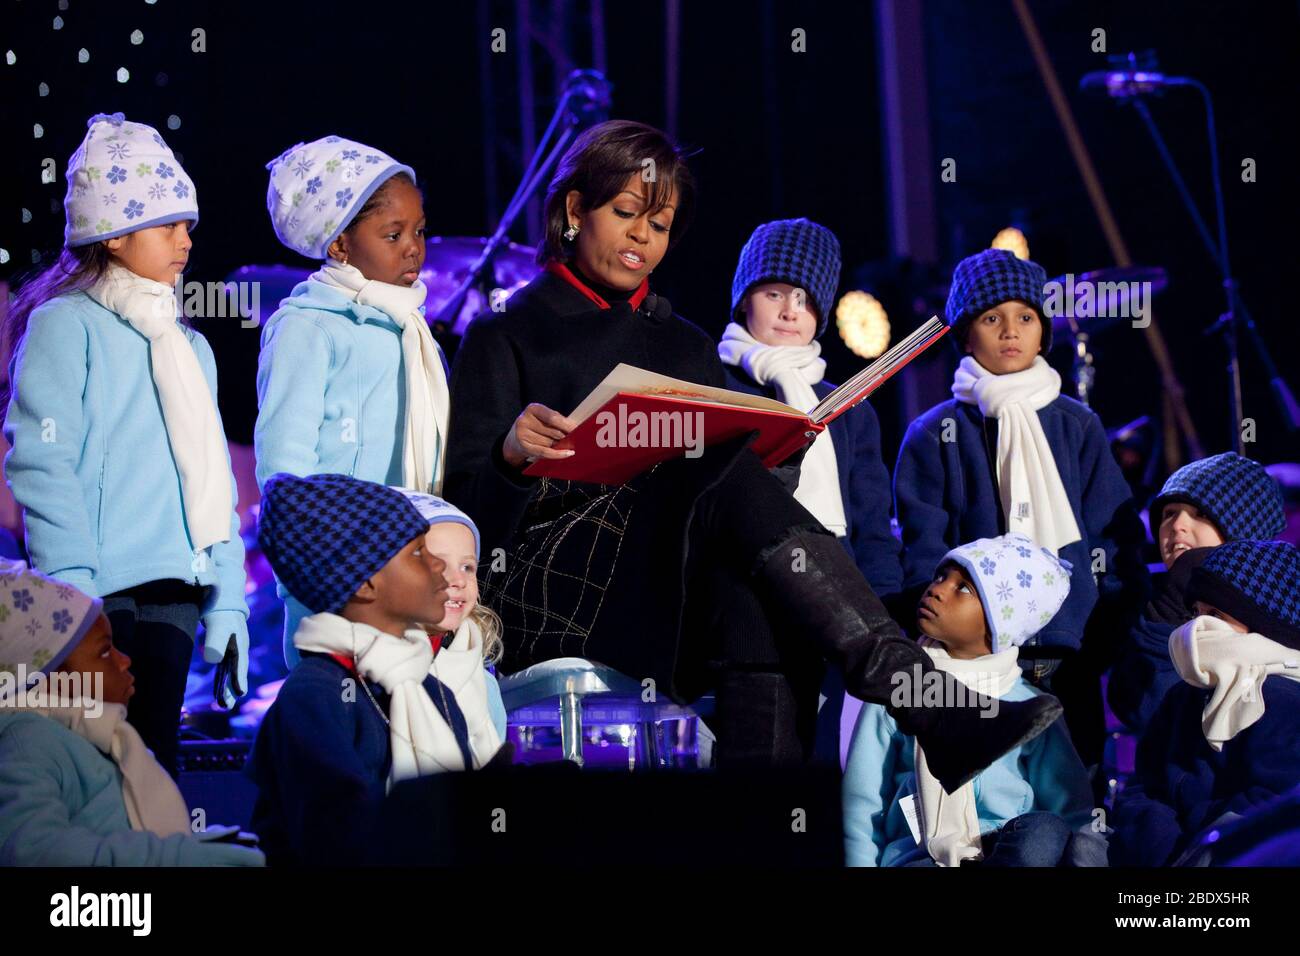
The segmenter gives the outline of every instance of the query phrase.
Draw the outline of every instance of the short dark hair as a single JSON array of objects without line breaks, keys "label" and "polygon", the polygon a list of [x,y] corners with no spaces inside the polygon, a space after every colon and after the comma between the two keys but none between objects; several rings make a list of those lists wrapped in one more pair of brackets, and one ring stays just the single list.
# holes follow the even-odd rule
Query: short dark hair
[{"label": "short dark hair", "polygon": [[626,120],[610,120],[589,128],[578,137],[562,157],[548,188],[545,201],[545,237],[536,257],[540,265],[551,259],[565,261],[572,256],[572,244],[562,236],[569,227],[566,204],[567,194],[575,189],[580,195],[582,209],[588,210],[600,207],[619,194],[630,175],[644,172],[646,159],[653,161],[654,178],[648,181],[649,210],[654,213],[665,207],[676,191],[676,205],[667,247],[672,248],[686,231],[693,214],[696,183],[686,163],[686,152],[660,130],[642,123]]}]

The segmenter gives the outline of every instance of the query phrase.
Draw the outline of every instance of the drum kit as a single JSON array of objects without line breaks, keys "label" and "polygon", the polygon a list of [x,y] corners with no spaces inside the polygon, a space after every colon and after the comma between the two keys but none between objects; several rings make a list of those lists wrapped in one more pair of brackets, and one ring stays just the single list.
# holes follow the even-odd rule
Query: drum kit
[{"label": "drum kit", "polygon": [[[1075,276],[1061,276],[1050,281],[1047,286],[1067,290],[1067,309],[1044,309],[1052,325],[1053,349],[1070,342],[1073,353],[1073,374],[1076,396],[1085,405],[1089,404],[1095,378],[1094,357],[1090,349],[1091,337],[1124,321],[1138,318],[1148,320],[1152,297],[1167,288],[1168,278],[1165,268],[1133,266],[1095,270]],[[1076,310],[1073,306],[1075,290],[1088,290],[1089,308]]]}]

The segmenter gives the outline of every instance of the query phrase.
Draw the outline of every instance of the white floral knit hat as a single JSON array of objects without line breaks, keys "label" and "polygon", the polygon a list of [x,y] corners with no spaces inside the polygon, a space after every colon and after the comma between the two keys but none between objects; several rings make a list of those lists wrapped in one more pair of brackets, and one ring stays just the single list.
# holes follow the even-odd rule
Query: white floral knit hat
[{"label": "white floral knit hat", "polygon": [[1072,565],[1022,534],[1011,533],[994,538],[978,539],[953,549],[946,554],[940,564],[955,563],[964,569],[975,585],[982,603],[989,627],[992,653],[1024,644],[1055,616],[1069,594]]},{"label": "white floral knit hat", "polygon": [[366,201],[392,176],[403,172],[415,181],[414,170],[380,151],[361,143],[337,136],[328,136],[309,143],[298,143],[266,166],[271,171],[267,202],[276,236],[289,248],[311,259],[324,259],[329,245],[347,227]]},{"label": "white floral knit hat", "polygon": [[88,133],[68,162],[67,175],[65,245],[70,248],[156,226],[186,220],[195,226],[199,217],[195,188],[170,148],[153,127],[125,120],[121,113],[97,114],[88,121]]},{"label": "white floral knit hat", "polygon": [[83,638],[102,612],[102,600],[85,594],[76,588],[31,569],[23,561],[0,559],[0,671],[19,676],[21,664],[29,679],[38,673],[48,673],[58,667]]}]

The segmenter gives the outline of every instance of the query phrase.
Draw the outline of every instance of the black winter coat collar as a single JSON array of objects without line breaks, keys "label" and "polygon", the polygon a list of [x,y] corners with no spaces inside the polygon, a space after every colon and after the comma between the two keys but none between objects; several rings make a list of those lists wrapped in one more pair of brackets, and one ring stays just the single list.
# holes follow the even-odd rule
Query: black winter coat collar
[{"label": "black winter coat collar", "polygon": [[[561,318],[603,310],[562,278],[551,273],[545,272],[513,296],[509,305],[538,308],[548,311]],[[634,309],[625,301],[612,303],[609,312],[615,314],[632,314],[654,324],[663,323],[673,312],[667,299],[651,291],[642,302],[639,308]]]}]

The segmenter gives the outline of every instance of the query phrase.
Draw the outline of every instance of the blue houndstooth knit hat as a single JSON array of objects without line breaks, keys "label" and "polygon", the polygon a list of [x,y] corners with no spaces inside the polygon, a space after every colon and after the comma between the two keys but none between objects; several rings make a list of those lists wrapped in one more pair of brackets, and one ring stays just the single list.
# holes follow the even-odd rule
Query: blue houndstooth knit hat
[{"label": "blue houndstooth knit hat", "polygon": [[1192,504],[1208,519],[1214,523],[1226,541],[1247,539],[1261,541],[1275,537],[1285,529],[1286,523],[1282,494],[1276,481],[1261,464],[1234,452],[1225,452],[1184,465],[1170,476],[1148,509],[1153,532],[1160,524],[1165,504],[1182,501]]},{"label": "blue houndstooth knit hat", "polygon": [[965,330],[958,323],[973,321],[983,311],[1007,301],[1019,300],[1033,306],[1039,315],[1042,326],[1042,350],[1045,354],[1051,347],[1051,322],[1043,313],[1044,288],[1047,281],[1046,271],[1036,263],[1016,257],[1012,252],[1001,249],[988,249],[960,261],[954,270],[945,312],[948,325],[955,330],[954,342],[964,349]]},{"label": "blue houndstooth knit hat", "polygon": [[805,291],[818,317],[817,338],[825,331],[838,284],[841,265],[840,243],[832,231],[805,218],[767,222],[756,228],[742,249],[732,285],[731,318],[743,325],[740,305],[753,286],[766,282],[785,282]]},{"label": "blue houndstooth knit hat", "polygon": [[290,593],[312,612],[339,613],[366,580],[384,567],[402,548],[428,531],[429,523],[412,502],[397,489],[343,475],[325,474],[302,477],[281,473],[268,478],[264,488],[258,527],[258,541],[277,577]]},{"label": "blue houndstooth knit hat", "polygon": [[1285,542],[1232,541],[1214,549],[1200,566],[1193,571],[1188,593],[1188,602],[1201,601],[1234,616],[1252,631],[1296,649],[1300,649],[1300,550]]}]

